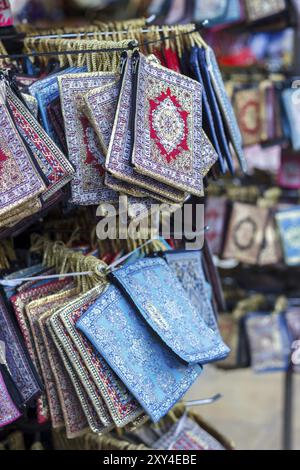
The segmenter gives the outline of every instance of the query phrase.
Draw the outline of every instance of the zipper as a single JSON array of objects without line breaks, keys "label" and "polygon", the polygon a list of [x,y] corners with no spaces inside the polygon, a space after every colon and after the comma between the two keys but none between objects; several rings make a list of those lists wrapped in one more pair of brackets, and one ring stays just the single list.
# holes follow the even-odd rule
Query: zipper
[{"label": "zipper", "polygon": [[120,67],[120,83],[122,84],[124,76],[126,64],[128,60],[128,55],[126,51],[122,53],[120,60],[119,69]]},{"label": "zipper", "polygon": [[140,58],[139,51],[135,51],[132,56],[132,91],[130,111],[130,125],[129,123],[131,142],[131,153],[130,151],[131,164],[133,164],[132,158],[133,154],[134,143],[135,137],[135,125],[137,101],[138,76],[139,66],[140,62]]}]

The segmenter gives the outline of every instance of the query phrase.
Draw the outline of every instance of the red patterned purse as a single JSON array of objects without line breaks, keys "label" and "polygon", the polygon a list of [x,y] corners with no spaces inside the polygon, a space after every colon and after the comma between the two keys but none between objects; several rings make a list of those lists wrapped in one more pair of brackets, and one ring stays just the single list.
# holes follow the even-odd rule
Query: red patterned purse
[{"label": "red patterned purse", "polygon": [[202,89],[200,83],[154,63],[141,54],[136,53],[136,66],[135,81],[133,86],[136,99],[134,105],[136,107],[135,118],[134,146],[132,156],[132,165],[137,172],[173,187],[198,196],[203,196],[203,178],[217,160],[217,156],[210,143],[202,131]]}]

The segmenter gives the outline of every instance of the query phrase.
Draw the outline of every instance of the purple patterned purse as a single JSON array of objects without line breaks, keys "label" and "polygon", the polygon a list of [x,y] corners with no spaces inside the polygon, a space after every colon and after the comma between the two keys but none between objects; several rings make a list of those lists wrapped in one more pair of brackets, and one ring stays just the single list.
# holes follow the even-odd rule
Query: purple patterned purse
[{"label": "purple patterned purse", "polygon": [[32,362],[24,346],[22,338],[17,325],[14,321],[12,316],[5,302],[3,295],[0,295],[0,340],[4,342],[6,349],[6,356],[8,368],[22,398],[23,405],[29,405],[41,394],[42,388],[41,382],[39,378]]}]

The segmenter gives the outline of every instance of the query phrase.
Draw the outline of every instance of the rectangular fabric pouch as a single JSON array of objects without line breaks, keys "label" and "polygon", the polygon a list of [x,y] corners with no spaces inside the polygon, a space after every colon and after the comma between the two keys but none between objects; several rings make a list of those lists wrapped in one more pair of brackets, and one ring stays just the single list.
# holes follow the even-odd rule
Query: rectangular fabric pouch
[{"label": "rectangular fabric pouch", "polygon": [[[83,394],[89,396],[87,401],[84,397],[83,399],[86,403],[91,401],[91,396],[94,408],[98,415],[104,427],[109,427],[112,423],[112,421],[102,397],[95,387],[89,387],[90,383],[90,378],[88,374],[84,369],[81,369],[82,373],[78,378],[82,378],[82,381],[76,379],[76,387],[74,382],[73,384],[75,389],[80,400],[82,399],[82,387],[85,386],[87,391]],[[47,336],[49,339],[49,344],[53,350],[54,345],[53,342],[57,345],[59,342],[51,325],[50,321],[55,312],[54,309],[52,309],[42,315],[38,320],[40,329],[43,335]],[[57,348],[57,353],[61,356],[61,360],[65,363],[65,355],[60,353],[61,347]],[[72,362],[74,361],[73,357],[69,357],[71,365],[73,369]],[[74,373],[73,371],[71,381],[74,377]],[[53,338],[51,342],[50,336]],[[61,372],[63,372],[63,367]]]},{"label": "rectangular fabric pouch", "polygon": [[257,264],[259,254],[262,248],[267,224],[269,217],[269,210],[267,209],[248,204],[234,203],[227,233],[227,237],[223,254],[223,257],[229,259],[236,259],[242,262],[250,264]]},{"label": "rectangular fabric pouch", "polygon": [[0,340],[5,344],[6,352],[6,358],[9,370],[22,398],[23,405],[31,405],[34,401],[42,392],[42,383],[30,358],[27,351],[17,325],[9,308],[4,299],[4,296],[1,292],[0,297]]},{"label": "rectangular fabric pouch", "polygon": [[245,0],[246,9],[247,17],[249,21],[256,21],[283,12],[286,8],[286,4],[285,0]]},{"label": "rectangular fabric pouch", "polygon": [[215,438],[202,428],[194,421],[184,414],[182,418],[171,427],[169,431],[164,434],[159,440],[154,443],[154,448],[160,450],[189,450],[187,451],[196,450],[226,450]]},{"label": "rectangular fabric pouch", "polygon": [[194,306],[199,316],[203,319],[207,326],[217,333],[219,334],[219,331],[211,300],[212,292],[211,287],[207,281],[206,281],[202,263],[202,255],[201,251],[195,250],[188,250],[177,251],[172,251],[162,253],[163,257],[174,272],[188,296],[192,305]]},{"label": "rectangular fabric pouch", "polygon": [[73,179],[71,183],[72,203],[82,205],[98,205],[101,201],[108,202],[114,202],[118,200],[118,193],[106,187],[104,183],[105,170],[104,167],[105,158],[93,127],[84,113],[83,109],[84,101],[82,96],[90,90],[115,82],[118,78],[117,73],[105,72],[99,72],[95,73],[84,73],[63,75],[58,77],[60,92],[60,96],[67,142],[69,158],[76,171]]},{"label": "rectangular fabric pouch", "polygon": [[204,154],[202,147],[203,140],[202,127],[202,86],[194,80],[167,69],[150,61],[140,53],[138,60],[135,124],[134,147],[132,155],[132,163],[136,171],[179,189],[198,196],[203,196],[203,179],[217,159],[216,154]]},{"label": "rectangular fabric pouch", "polygon": [[44,379],[53,427],[58,427],[65,425],[67,429],[67,434],[70,438],[75,437],[83,431],[86,427],[87,423],[73,386],[67,374],[64,373],[64,369],[61,365],[60,359],[53,345],[51,338],[49,340],[41,326],[38,319],[51,308],[59,308],[64,305],[73,298],[77,293],[77,289],[71,289],[44,298],[30,302],[26,307],[26,313],[29,321]]},{"label": "rectangular fabric pouch", "polygon": [[50,307],[48,301],[49,297],[52,302],[53,307],[62,303],[62,299],[65,298],[65,292],[62,288],[62,290],[48,296],[30,301],[25,307],[26,320],[28,323],[34,344],[33,348],[35,352],[36,361],[39,363],[39,370],[41,371],[46,394],[46,401],[48,414],[50,415],[53,428],[58,428],[64,425],[64,420],[60,401],[53,373],[49,363],[49,360],[38,322],[38,318]]},{"label": "rectangular fabric pouch", "polygon": [[182,360],[191,364],[199,363],[203,364],[223,358],[229,353],[229,349],[223,343],[219,335],[206,325],[204,320],[192,304],[187,294],[172,270],[164,260],[157,258],[145,258],[112,272],[111,276],[131,302],[133,303],[144,319],[165,344]]},{"label": "rectangular fabric pouch", "polygon": [[85,312],[76,325],[92,343],[97,351],[101,354],[148,414],[154,422],[158,422],[186,392],[199,375],[201,371],[201,367],[197,365],[188,365],[179,360],[160,340],[153,332],[133,306],[115,286],[110,285],[92,306]]},{"label": "rectangular fabric pouch", "polygon": [[220,255],[222,250],[225,227],[227,208],[227,199],[224,197],[208,197],[205,203],[205,223],[210,229],[206,235],[208,241],[212,252],[216,255]]},{"label": "rectangular fabric pouch", "polygon": [[241,169],[245,172],[247,171],[247,164],[243,153],[242,142],[242,137],[234,111],[231,103],[226,91],[221,73],[213,49],[206,45],[205,49],[207,66],[218,101],[220,109],[223,115],[224,123],[227,129],[227,131],[236,154],[238,158]]},{"label": "rectangular fabric pouch", "polygon": [[300,189],[300,161],[298,153],[282,152],[281,159],[281,164],[279,172],[277,178],[279,186],[289,189]]},{"label": "rectangular fabric pouch", "polygon": [[283,258],[282,250],[281,248],[279,235],[273,215],[269,219],[265,230],[265,234],[262,248],[259,254],[258,263],[261,266],[273,265],[279,263]]},{"label": "rectangular fabric pouch", "polygon": [[67,355],[72,362],[79,376],[82,374],[83,367],[90,375],[90,380],[101,394],[117,427],[123,427],[141,415],[142,410],[137,402],[116,375],[103,358],[93,347],[81,332],[77,330],[76,323],[90,306],[94,304],[97,299],[103,292],[103,286],[93,289],[71,303],[65,308],[54,314],[50,321],[53,330],[59,338],[64,349]]},{"label": "rectangular fabric pouch", "polygon": [[[70,280],[61,280],[49,282],[41,286],[29,289],[23,292],[19,292],[10,298],[14,311],[17,320],[25,342],[26,347],[33,362],[41,378],[43,377],[41,367],[37,353],[30,325],[26,313],[26,305],[33,301],[50,295],[71,286]],[[50,417],[50,412],[45,391],[37,400],[37,414],[38,422],[41,424],[48,421]]]},{"label": "rectangular fabric pouch", "polygon": [[243,145],[248,146],[256,144],[260,142],[261,128],[261,111],[260,94],[257,87],[253,87],[236,91],[234,98],[234,109],[242,136],[243,141]]},{"label": "rectangular fabric pouch", "polygon": [[4,84],[0,82],[0,189],[0,218],[4,217],[7,212],[14,210],[19,206],[40,195],[46,190],[46,186],[43,180],[38,173],[24,144],[17,130],[6,105],[6,88]]},{"label": "rectangular fabric pouch", "polygon": [[[91,121],[99,139],[99,141],[105,155],[107,155],[109,144],[111,139],[120,90],[120,84],[118,81],[104,87],[95,89],[89,92],[84,96],[85,104],[85,111]],[[138,197],[144,197],[146,196],[154,198],[162,202],[171,203],[172,201],[161,195],[151,191],[148,189],[139,187],[130,182],[123,181],[115,177],[108,173],[105,174],[105,184],[112,189],[127,194]],[[179,200],[177,196],[177,191],[174,191],[174,202],[182,201],[183,196],[180,192]],[[173,192],[169,194],[173,197]]]},{"label": "rectangular fabric pouch", "polygon": [[289,126],[290,131],[291,135],[292,146],[294,151],[300,151],[300,137],[299,133],[300,119],[300,102],[297,93],[300,91],[296,88],[297,89],[290,88],[286,88],[282,93],[283,104]]},{"label": "rectangular fabric pouch", "polygon": [[47,353],[48,358],[55,380],[58,393],[63,414],[64,422],[66,429],[66,434],[69,439],[77,437],[84,434],[88,428],[88,423],[80,401],[78,397],[74,386],[66,370],[49,332],[45,329],[40,327],[40,321],[39,324],[40,330]]}]

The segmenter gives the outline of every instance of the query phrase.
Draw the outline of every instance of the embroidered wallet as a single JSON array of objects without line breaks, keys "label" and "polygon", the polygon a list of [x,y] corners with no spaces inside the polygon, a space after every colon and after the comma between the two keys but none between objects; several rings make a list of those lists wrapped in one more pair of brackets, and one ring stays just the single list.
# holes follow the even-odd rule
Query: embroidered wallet
[{"label": "embroidered wallet", "polygon": [[144,319],[163,341],[179,358],[191,364],[200,363],[202,364],[223,358],[228,354],[229,350],[224,344],[218,334],[208,327],[192,304],[187,293],[174,275],[173,271],[163,259],[157,258],[145,258],[112,272],[112,278],[133,303]]}]

